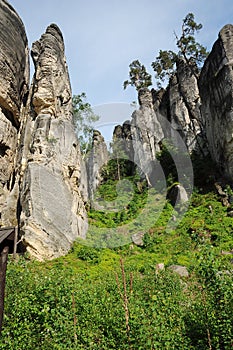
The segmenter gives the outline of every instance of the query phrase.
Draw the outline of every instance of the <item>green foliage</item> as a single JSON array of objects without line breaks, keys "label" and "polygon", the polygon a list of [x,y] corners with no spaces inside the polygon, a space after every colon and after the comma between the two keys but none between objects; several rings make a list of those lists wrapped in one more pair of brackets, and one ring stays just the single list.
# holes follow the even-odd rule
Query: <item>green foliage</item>
[{"label": "green foliage", "polygon": [[173,146],[167,139],[164,139],[161,145],[160,146],[160,150],[161,151],[157,152],[156,157],[160,163],[161,166],[163,170],[167,183],[168,186],[170,186],[174,184],[174,183],[178,181],[178,176],[176,166],[172,156],[172,154],[176,154],[178,153],[178,149]]},{"label": "green foliage", "polygon": [[196,348],[201,349],[204,344],[203,340],[206,339],[206,348],[213,349],[227,349],[232,347],[233,325],[232,318],[233,296],[232,281],[232,274],[223,263],[220,264],[213,252],[211,248],[204,247],[198,257],[198,262],[195,269],[195,277],[193,283],[190,287],[192,295],[195,293],[199,294],[199,300],[197,300],[188,308],[194,312],[191,312],[187,324],[188,333],[192,341]]},{"label": "green foliage", "polygon": [[90,104],[86,100],[86,95],[84,92],[78,95],[74,95],[72,99],[73,111],[73,121],[75,126],[75,130],[80,143],[80,147],[83,154],[87,153],[91,146],[92,142],[92,136],[94,129],[93,123],[99,120],[99,116],[95,115],[93,111]]},{"label": "green foliage", "polygon": [[100,251],[97,249],[90,247],[85,246],[81,246],[77,253],[77,257],[82,260],[85,261],[96,263],[99,261],[100,255]]},{"label": "green foliage", "polygon": [[58,139],[54,137],[48,137],[46,140],[49,144],[54,145],[57,143]]},{"label": "green foliage", "polygon": [[195,35],[197,33],[202,29],[202,24],[197,24],[195,21],[194,14],[189,12],[183,20],[181,37],[177,37],[177,34],[176,36],[177,42],[176,44],[179,50],[178,56],[180,53],[189,65],[195,64],[193,65],[201,65],[204,60],[208,54],[205,47],[200,44],[201,43],[196,42]]},{"label": "green foliage", "polygon": [[[226,267],[216,262],[216,256],[208,246],[199,252],[195,268],[189,278],[182,279],[168,269],[156,271],[152,255],[139,260],[140,254],[138,250],[125,255],[124,260],[117,255],[108,250],[96,252],[100,259],[93,265],[93,249],[86,247],[82,251],[80,245],[76,245],[69,257],[62,258],[56,261],[44,263],[29,262],[22,259],[17,263],[11,261],[8,265],[4,324],[1,339],[1,349],[11,350],[88,349],[141,349],[145,350],[158,349],[231,349],[233,332],[232,299],[233,301],[232,275],[226,271]],[[80,265],[78,269],[69,269],[68,259],[72,258],[73,265]],[[79,260],[76,255],[82,252],[86,259]],[[109,266],[106,271],[103,264],[107,262]],[[82,272],[80,263],[85,264],[85,268]],[[138,260],[136,265],[131,258]],[[150,262],[151,268],[145,268]]]},{"label": "green foliage", "polygon": [[[206,48],[198,42],[196,40],[196,35],[202,28],[202,24],[195,23],[195,18],[193,13],[188,13],[184,19],[183,18],[180,37],[175,33],[177,52],[170,50],[160,50],[158,55],[152,63],[151,65],[155,73],[155,78],[156,78],[158,87],[161,87],[161,83],[172,77],[175,73],[178,60],[182,59],[191,69],[194,75],[197,75],[198,68],[200,68],[208,54]],[[137,91],[144,87],[148,87],[152,85],[152,77],[146,70],[145,66],[138,61],[140,60],[134,60],[129,66],[129,80],[126,80],[123,85],[125,90],[128,85],[134,86]]]},{"label": "green foliage", "polygon": [[119,180],[126,177],[133,176],[135,173],[135,165],[132,161],[128,160],[123,157],[121,157],[121,153],[119,151],[114,153],[115,157],[115,158],[109,160],[107,164],[103,166],[102,171],[102,176],[103,182],[105,182],[109,179],[115,180]]},{"label": "green foliage", "polygon": [[155,73],[155,77],[158,82],[160,81],[164,82],[166,79],[170,79],[174,74],[175,69],[174,66],[177,59],[177,55],[172,51],[171,50],[167,51],[161,50],[160,49],[159,54],[156,58],[156,59],[151,65]]},{"label": "green foliage", "polygon": [[139,60],[134,60],[134,61],[130,63],[129,68],[130,68],[129,73],[129,80],[126,80],[123,85],[124,87],[124,89],[126,89],[128,85],[135,86],[135,87],[137,91],[141,89],[141,88],[148,87],[152,85],[152,78],[150,74],[148,73],[147,72],[145,66],[140,63]]},{"label": "green foliage", "polygon": [[[101,200],[105,201],[110,202],[110,210],[96,210],[91,208],[88,214],[90,219],[91,224],[100,227],[115,227],[119,225],[123,225],[129,221],[135,218],[143,207],[147,198],[147,186],[145,181],[138,180],[138,176],[133,177],[131,176],[125,176],[123,182],[123,186],[122,191],[116,191],[118,183],[119,181],[110,179],[104,182],[99,187],[95,194],[95,198],[101,205]],[[117,211],[111,210],[111,208],[119,208]],[[112,174],[115,175],[115,171],[113,169]]]}]

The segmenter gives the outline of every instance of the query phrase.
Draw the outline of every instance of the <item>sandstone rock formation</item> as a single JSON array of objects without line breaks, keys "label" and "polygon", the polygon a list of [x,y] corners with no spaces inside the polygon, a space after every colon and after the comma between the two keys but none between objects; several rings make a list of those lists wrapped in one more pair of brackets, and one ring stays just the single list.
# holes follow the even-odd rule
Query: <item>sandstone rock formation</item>
[{"label": "sandstone rock formation", "polygon": [[102,179],[101,172],[103,166],[108,163],[109,157],[107,147],[107,146],[103,137],[99,131],[95,129],[93,133],[92,148],[90,152],[86,161],[87,172],[88,194],[89,199],[91,202],[94,198],[94,194]]},{"label": "sandstone rock formation", "polygon": [[0,3],[0,36],[1,40],[0,63],[1,84],[0,85],[0,106],[4,113],[5,110],[6,117],[15,127],[19,127],[20,111],[22,102],[25,99],[28,88],[29,76],[29,70],[28,47],[27,38],[24,26],[18,15],[7,1],[2,0]]},{"label": "sandstone rock formation", "polygon": [[139,110],[134,112],[132,116],[131,128],[132,138],[134,153],[134,162],[145,175],[149,182],[153,181],[153,175],[156,159],[156,154],[160,149],[159,144],[164,137],[164,134],[161,125],[158,120],[158,118],[153,108],[152,93],[147,89],[140,89],[138,98],[140,106]]},{"label": "sandstone rock formation", "polygon": [[149,184],[153,179],[153,174],[156,161],[156,154],[160,149],[159,144],[164,137],[163,130],[153,107],[152,95],[149,89],[139,89],[139,99],[140,109],[133,112],[131,121],[127,121],[121,126],[117,126],[114,131],[114,135],[115,143],[117,139],[119,146],[125,153],[127,158],[135,164],[142,176],[147,177]]},{"label": "sandstone rock formation", "polygon": [[17,14],[7,1],[0,1],[0,40],[1,44],[0,57],[0,165],[0,226],[11,226],[17,224],[17,213],[18,185],[16,181],[16,161],[17,143],[20,120],[20,114],[21,108],[26,98],[28,90],[29,78],[28,49],[27,39],[24,26],[21,20]]},{"label": "sandstone rock formation", "polygon": [[[177,135],[180,135],[190,152],[194,151],[194,150],[200,153],[200,147],[203,148],[203,142],[201,142],[202,134],[202,129],[200,109],[200,98],[198,86],[198,77],[192,69],[182,60],[177,62],[177,74],[172,77],[166,90],[162,90],[158,92],[152,91],[154,108],[163,128],[165,138],[173,138],[174,143]],[[164,120],[170,122],[170,127],[169,129],[166,122],[164,126]]]},{"label": "sandstone rock formation", "polygon": [[58,27],[53,24],[47,28],[46,33],[42,35],[41,39],[33,44],[32,55],[35,66],[35,72],[27,104],[23,114],[24,118],[21,133],[22,150],[21,155],[21,167],[20,202],[21,206],[20,229],[23,239],[28,251],[38,259],[53,258],[67,253],[77,236],[84,237],[87,229],[87,217],[79,186],[81,175],[81,156],[72,121],[72,97],[67,67],[64,55],[64,45],[62,35]]},{"label": "sandstone rock formation", "polygon": [[131,125],[131,121],[127,120],[122,125],[118,125],[114,128],[113,135],[113,143],[119,147],[122,152],[121,152],[126,158],[131,160],[132,162],[134,158],[134,151],[132,139]]},{"label": "sandstone rock formation", "polygon": [[206,133],[209,148],[212,158],[218,165],[223,173],[233,179],[233,92],[233,25],[227,25],[220,31],[218,40],[215,43],[203,67],[199,81],[199,85],[202,103],[202,110],[203,122]]}]

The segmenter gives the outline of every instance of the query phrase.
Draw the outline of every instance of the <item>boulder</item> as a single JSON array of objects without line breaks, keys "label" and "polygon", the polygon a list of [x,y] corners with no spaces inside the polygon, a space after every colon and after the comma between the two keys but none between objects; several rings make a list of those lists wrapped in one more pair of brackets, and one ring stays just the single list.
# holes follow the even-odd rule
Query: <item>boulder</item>
[{"label": "boulder", "polygon": [[173,206],[178,206],[186,203],[189,201],[189,197],[185,189],[182,185],[178,184],[177,184],[173,186],[172,187],[168,192],[167,197],[167,199],[170,201]]},{"label": "boulder", "polygon": [[137,233],[132,235],[132,241],[135,245],[139,246],[143,246],[144,245],[143,238],[145,234],[144,232],[139,232]]},{"label": "boulder", "polygon": [[179,276],[184,277],[189,277],[189,274],[187,268],[185,266],[177,265],[172,265],[167,268],[174,272],[178,274]]}]

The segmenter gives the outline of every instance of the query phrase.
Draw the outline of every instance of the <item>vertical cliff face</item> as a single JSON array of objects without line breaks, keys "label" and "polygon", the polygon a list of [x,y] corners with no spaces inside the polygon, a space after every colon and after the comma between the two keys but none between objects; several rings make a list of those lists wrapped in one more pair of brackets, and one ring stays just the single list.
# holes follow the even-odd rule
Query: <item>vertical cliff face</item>
[{"label": "vertical cliff face", "polygon": [[19,127],[20,111],[22,102],[28,89],[29,72],[28,55],[28,49],[27,38],[24,26],[18,15],[7,1],[2,0],[0,3],[0,37],[1,41],[0,60],[0,107],[5,110],[6,116],[14,126]]},{"label": "vertical cliff face", "polygon": [[153,93],[153,100],[155,112],[164,118],[158,118],[163,126],[164,119],[170,122],[170,128],[162,127],[166,138],[175,138],[178,133],[182,138],[190,152],[196,151],[200,153],[200,141],[202,130],[202,123],[200,111],[200,98],[198,84],[198,77],[194,70],[192,70],[183,60],[177,61],[177,70],[176,74],[170,81],[166,91],[156,92]]},{"label": "vertical cliff face", "polygon": [[1,45],[0,54],[0,166],[0,225],[9,226],[17,224],[17,212],[18,186],[16,180],[17,175],[16,166],[17,141],[20,122],[20,112],[28,91],[29,70],[28,59],[28,52],[27,39],[24,26],[20,18],[11,6],[5,1],[0,1],[0,41]]},{"label": "vertical cliff face", "polygon": [[57,25],[50,25],[39,41],[34,43],[32,49],[32,55],[35,66],[35,72],[27,105],[24,111],[24,118],[21,133],[22,150],[21,155],[21,172],[20,201],[21,207],[20,228],[24,243],[30,253],[38,259],[53,258],[67,253],[76,237],[84,237],[87,229],[87,219],[80,187],[82,171],[80,150],[72,122],[72,97],[67,67],[64,55],[64,45],[62,35]]},{"label": "vertical cliff face", "polygon": [[202,103],[202,111],[203,121],[206,132],[210,152],[213,158],[220,167],[223,173],[227,175],[232,179],[233,177],[233,25],[227,25],[220,31],[218,40],[215,43],[206,61],[202,70],[199,82],[200,91]]}]

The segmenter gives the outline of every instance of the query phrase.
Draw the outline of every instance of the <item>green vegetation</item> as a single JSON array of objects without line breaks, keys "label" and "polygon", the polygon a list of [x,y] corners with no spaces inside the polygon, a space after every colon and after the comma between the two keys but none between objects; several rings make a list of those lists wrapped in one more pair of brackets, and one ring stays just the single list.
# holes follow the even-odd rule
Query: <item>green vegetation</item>
[{"label": "green vegetation", "polygon": [[[233,250],[233,239],[232,235],[233,219],[227,216],[227,208],[222,205],[217,195],[212,191],[203,194],[197,190],[193,193],[189,209],[177,229],[169,232],[165,228],[173,210],[172,206],[166,201],[157,222],[150,221],[150,216],[145,217],[149,222],[148,229],[144,237],[144,246],[138,247],[131,243],[111,249],[105,248],[101,249],[86,245],[91,241],[75,243],[70,253],[64,257],[43,263],[32,261],[22,257],[16,262],[11,260],[8,264],[4,324],[1,340],[1,349],[13,350],[86,349],[141,349],[145,350],[158,349],[232,349],[233,321],[232,254],[221,254]],[[130,204],[124,212],[125,218],[120,225],[133,222],[143,209],[149,191],[137,175],[127,178],[133,184],[134,192],[135,213],[131,213]],[[115,192],[116,180],[105,180],[99,190],[99,194],[107,201],[115,201],[120,194]],[[116,225],[117,213],[110,213],[114,217],[104,217],[93,210],[90,214],[90,220],[98,226]],[[172,264],[186,265],[190,277],[180,277],[168,268]],[[165,263],[165,270],[157,270],[158,263]],[[226,190],[230,192],[229,185]]]},{"label": "green vegetation", "polygon": [[[220,245],[213,247],[208,237],[206,242],[188,239],[189,232],[185,232],[186,238],[182,238],[185,228],[184,222],[182,230],[170,237],[164,235],[161,228],[154,228],[155,238],[143,248],[128,246],[113,250],[106,249],[100,250],[75,244],[70,254],[51,262],[41,263],[26,260],[22,258],[17,262],[10,261],[8,268],[4,327],[1,339],[1,349],[13,350],[86,349],[185,349],[231,349],[233,329],[232,303],[233,299],[232,276],[229,272],[229,260],[220,256]],[[170,257],[166,265],[185,261],[189,267],[190,277],[182,278],[168,270],[156,271],[156,264],[166,259],[167,252]],[[218,204],[213,198],[206,195],[200,208],[199,216],[209,202]],[[200,197],[196,193],[193,205]]]},{"label": "green vegetation", "polygon": [[147,73],[145,66],[140,63],[139,60],[136,60],[129,64],[130,71],[129,72],[129,80],[126,80],[123,85],[124,87],[124,89],[126,89],[128,85],[135,86],[135,87],[137,91],[144,87],[148,87],[152,85],[152,79],[151,75]]}]

